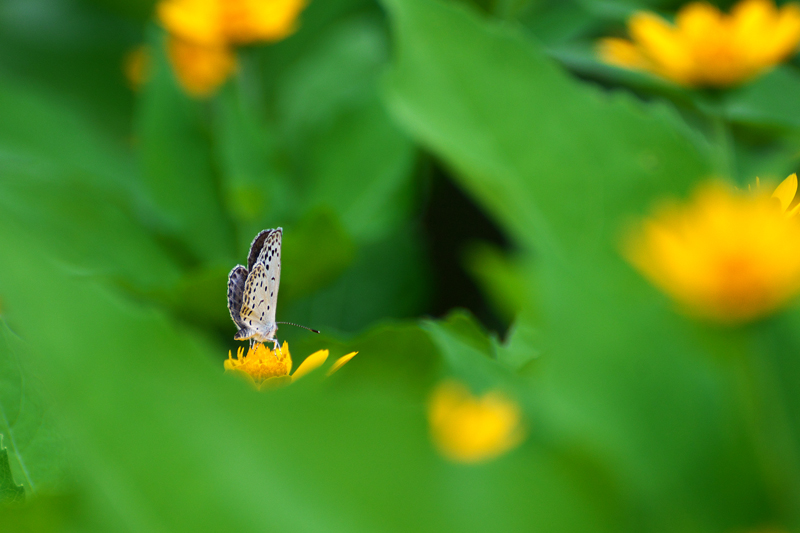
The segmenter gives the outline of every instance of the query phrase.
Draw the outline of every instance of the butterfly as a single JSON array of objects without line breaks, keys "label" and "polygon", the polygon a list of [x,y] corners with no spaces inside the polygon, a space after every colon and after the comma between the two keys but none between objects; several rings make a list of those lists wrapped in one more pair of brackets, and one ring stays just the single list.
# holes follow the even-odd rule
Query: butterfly
[{"label": "butterfly", "polygon": [[[257,342],[273,342],[273,350],[279,350],[279,344],[275,336],[280,322],[276,322],[276,310],[281,270],[281,246],[283,229],[279,228],[262,230],[252,242],[248,256],[247,267],[239,265],[233,268],[228,277],[228,306],[231,317],[239,329],[233,338],[237,340],[250,340],[251,345]],[[282,322],[304,328],[317,333],[319,331],[294,324]]]}]

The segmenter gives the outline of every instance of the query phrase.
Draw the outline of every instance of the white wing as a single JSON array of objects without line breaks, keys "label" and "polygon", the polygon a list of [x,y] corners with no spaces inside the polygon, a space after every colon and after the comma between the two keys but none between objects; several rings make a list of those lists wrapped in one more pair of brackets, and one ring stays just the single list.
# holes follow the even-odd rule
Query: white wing
[{"label": "white wing", "polygon": [[266,316],[270,324],[274,324],[276,319],[276,309],[280,282],[281,266],[281,258],[282,228],[277,228],[270,233],[267,237],[258,258],[258,263],[264,264],[267,280],[267,299],[269,310]]},{"label": "white wing", "polygon": [[243,292],[243,299],[240,314],[243,323],[247,328],[265,333],[274,322],[274,305],[269,301],[267,272],[264,263],[257,262],[247,278]]},{"label": "white wing", "polygon": [[260,232],[254,239],[251,244],[248,255],[247,270],[252,270],[264,247],[266,241],[270,236],[273,233],[278,230],[268,229]]},{"label": "white wing", "polygon": [[244,289],[249,271],[243,265],[238,265],[229,273],[227,297],[229,310],[231,317],[239,329],[245,329],[245,325],[242,321],[240,315],[240,311],[242,307]]}]

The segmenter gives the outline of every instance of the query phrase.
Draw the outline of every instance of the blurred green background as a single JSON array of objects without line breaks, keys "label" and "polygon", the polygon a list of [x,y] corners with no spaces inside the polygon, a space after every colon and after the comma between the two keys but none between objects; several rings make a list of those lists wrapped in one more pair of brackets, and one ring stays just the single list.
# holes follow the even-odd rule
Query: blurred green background
[{"label": "blurred green background", "polygon": [[[800,529],[800,307],[741,328],[717,328],[687,320],[623,261],[616,248],[621,228],[663,196],[684,195],[700,180],[716,174],[744,186],[758,177],[777,180],[797,170],[800,150],[800,72],[795,58],[742,88],[713,93],[680,89],[653,78],[604,66],[593,57],[595,39],[623,33],[626,17],[643,7],[673,12],[681,3],[627,0],[311,0],[295,34],[281,42],[238,49],[239,70],[211,99],[193,100],[178,87],[164,53],[164,32],[154,20],[154,2],[131,0],[0,0],[0,436],[0,531],[371,531],[732,532]],[[284,325],[277,336],[289,340],[296,363],[316,349],[329,348],[334,358],[356,349],[360,354],[329,380],[315,374],[286,389],[258,393],[222,372],[222,361],[237,345],[225,300],[227,273],[245,257],[258,230],[283,226],[284,259],[278,318],[323,330],[321,337]],[[477,392],[499,388],[520,403],[531,430],[522,446],[489,463],[453,465],[438,455],[428,437],[426,402],[433,384],[448,375],[462,380]],[[125,56],[144,42],[153,50],[151,79],[135,91],[124,76]]]}]

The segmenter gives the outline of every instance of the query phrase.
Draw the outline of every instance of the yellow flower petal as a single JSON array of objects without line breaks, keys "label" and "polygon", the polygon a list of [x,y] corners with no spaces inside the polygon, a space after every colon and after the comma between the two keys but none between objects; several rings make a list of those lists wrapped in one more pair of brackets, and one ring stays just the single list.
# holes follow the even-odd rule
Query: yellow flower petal
[{"label": "yellow flower petal", "polygon": [[225,46],[214,46],[200,45],[179,38],[171,37],[168,42],[168,55],[174,71],[178,80],[187,93],[196,97],[206,97],[212,94],[230,75],[235,70],[236,62],[233,52]]},{"label": "yellow flower petal", "polygon": [[774,191],[772,197],[778,199],[781,205],[782,210],[786,210],[795,198],[798,186],[797,176],[796,174],[792,174],[783,181]]},{"label": "yellow flower petal", "polygon": [[237,358],[233,359],[229,351],[229,358],[223,362],[226,372],[235,372],[245,375],[250,378],[257,387],[261,386],[263,382],[272,378],[289,376],[292,368],[292,362],[288,345],[285,341],[280,350],[273,351],[260,342],[248,349],[246,356],[242,347],[237,350]]},{"label": "yellow flower petal", "polygon": [[319,350],[306,358],[297,369],[292,376],[292,382],[302,377],[311,372],[323,364],[326,360],[329,354],[329,350]]},{"label": "yellow flower petal", "polygon": [[[248,349],[246,355],[243,347],[238,347],[237,356],[234,360],[229,350],[228,358],[224,362],[225,371],[241,375],[245,377],[259,390],[271,389],[287,385],[313,371],[325,363],[329,354],[329,350],[320,350],[307,357],[292,375],[292,361],[288,343],[284,342],[281,348],[273,351],[262,343],[257,343]],[[328,376],[335,372],[359,352],[352,352],[338,359],[327,373]]]},{"label": "yellow flower petal", "polygon": [[800,40],[800,6],[793,3],[782,6],[775,25],[771,28],[770,35],[770,42],[772,46],[772,55],[768,58],[776,62],[780,61],[796,51],[798,43]]},{"label": "yellow flower petal", "polygon": [[428,418],[432,440],[441,453],[450,460],[465,463],[476,463],[497,457],[519,445],[526,437],[519,406],[499,392],[491,392],[479,397],[473,396],[465,386],[455,381],[445,381],[437,386],[432,395],[428,407]]},{"label": "yellow flower petal", "polygon": [[169,32],[191,42],[208,46],[223,46],[275,41],[285,38],[295,30],[297,18],[306,5],[306,0],[162,0],[157,7],[157,13],[160,21]]},{"label": "yellow flower petal", "polygon": [[355,356],[359,352],[352,352],[337,359],[328,371],[327,376],[331,375],[337,371]]},{"label": "yellow flower petal", "polygon": [[187,41],[208,46],[223,46],[227,45],[222,28],[222,14],[219,0],[162,0],[157,6],[157,15],[164,27],[173,35]]},{"label": "yellow flower petal", "polygon": [[651,282],[677,301],[690,314],[728,324],[735,324],[753,320],[775,311],[800,292],[800,221],[788,217],[767,195],[739,193],[719,184],[710,184],[698,190],[687,205],[674,205],[663,209],[642,223],[638,229],[630,234],[624,250],[627,259]]},{"label": "yellow flower petal", "polygon": [[693,66],[692,57],[687,52],[687,44],[676,30],[664,20],[656,15],[644,12],[640,12],[633,15],[629,22],[629,32],[642,51],[643,55],[649,58],[652,65],[651,69],[658,74],[679,83],[689,83]]},{"label": "yellow flower petal", "polygon": [[604,38],[598,44],[598,54],[603,61],[614,66],[631,69],[646,69],[647,63],[640,50],[634,43],[625,39],[613,38]]},{"label": "yellow flower petal", "polygon": [[681,8],[676,17],[676,27],[683,36],[695,39],[702,39],[708,37],[709,33],[715,33],[721,31],[724,24],[723,15],[716,6],[703,2],[693,2]]},{"label": "yellow flower petal", "polygon": [[239,44],[276,41],[286,37],[295,31],[297,18],[306,5],[306,0],[227,0],[224,4],[223,18],[225,35],[228,42]]},{"label": "yellow flower petal", "polygon": [[726,15],[707,2],[694,2],[685,6],[677,13],[675,26],[651,12],[638,12],[631,17],[628,24],[633,46],[643,58],[642,62],[631,60],[637,56],[634,51],[623,47],[618,43],[601,43],[599,54],[602,60],[620,66],[628,62],[631,68],[643,69],[685,86],[726,87],[746,81],[765,71],[784,59],[797,48],[800,38],[800,6],[790,3],[778,9],[772,0],[742,0]]}]

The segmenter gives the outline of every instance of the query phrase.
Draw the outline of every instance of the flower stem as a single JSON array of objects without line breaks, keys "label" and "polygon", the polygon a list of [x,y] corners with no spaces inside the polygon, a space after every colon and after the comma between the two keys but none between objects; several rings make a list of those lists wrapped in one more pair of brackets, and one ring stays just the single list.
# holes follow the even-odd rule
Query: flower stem
[{"label": "flower stem", "polygon": [[720,177],[734,179],[736,178],[735,163],[735,153],[734,142],[730,127],[721,110],[717,107],[711,116],[712,128],[713,150],[712,155],[714,170]]},{"label": "flower stem", "polygon": [[800,510],[800,501],[797,496],[800,492],[800,459],[797,454],[797,443],[792,433],[791,424],[784,400],[783,387],[773,360],[764,350],[749,349],[740,354],[740,368],[747,421],[757,456],[773,499],[781,513],[786,517],[796,516]]}]

